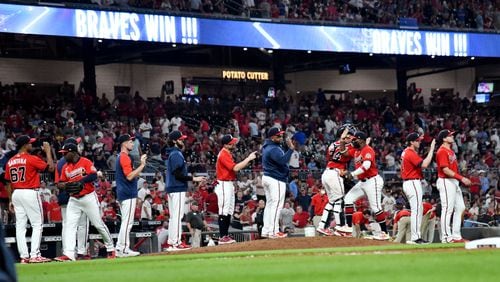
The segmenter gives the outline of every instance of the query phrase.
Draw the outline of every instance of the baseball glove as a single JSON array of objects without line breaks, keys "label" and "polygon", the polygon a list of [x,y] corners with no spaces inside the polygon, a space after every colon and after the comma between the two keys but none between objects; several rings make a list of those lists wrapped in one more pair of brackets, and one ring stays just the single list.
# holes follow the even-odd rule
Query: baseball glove
[{"label": "baseball glove", "polygon": [[80,182],[69,182],[65,184],[65,189],[70,195],[79,194],[80,192],[83,188],[83,184]]}]

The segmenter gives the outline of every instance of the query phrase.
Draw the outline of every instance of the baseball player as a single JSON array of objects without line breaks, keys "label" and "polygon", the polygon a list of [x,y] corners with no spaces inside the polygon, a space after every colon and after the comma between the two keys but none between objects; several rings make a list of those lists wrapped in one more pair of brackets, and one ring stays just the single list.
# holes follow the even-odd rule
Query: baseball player
[{"label": "baseball player", "polygon": [[[66,221],[65,234],[63,234],[64,246],[63,255],[55,258],[56,261],[75,261],[76,236],[78,224],[82,213],[85,213],[90,221],[95,227],[102,237],[108,253],[108,258],[115,258],[115,251],[111,235],[107,227],[102,220],[99,207],[99,203],[93,182],[97,179],[97,171],[92,162],[88,159],[79,155],[77,145],[70,143],[63,145],[61,152],[65,155],[66,163],[62,169],[59,181],[65,183],[65,187],[70,195],[66,213],[67,218]],[[73,187],[81,187],[75,191],[69,190],[70,185]]]},{"label": "baseball player", "polygon": [[218,202],[218,207],[219,215],[218,219],[220,236],[219,244],[229,244],[237,242],[234,239],[228,236],[228,231],[231,218],[234,212],[235,200],[235,192],[233,182],[236,181],[236,173],[247,166],[250,162],[256,158],[256,152],[251,153],[242,161],[236,164],[231,153],[235,150],[238,139],[229,134],[223,136],[221,140],[223,147],[219,152],[216,164],[216,170],[217,184],[214,190],[217,196]]},{"label": "baseball player", "polygon": [[345,194],[344,185],[344,179],[340,175],[340,171],[347,169],[347,165],[354,156],[356,150],[350,143],[356,131],[355,127],[349,124],[346,124],[339,128],[338,133],[339,139],[330,145],[327,150],[327,166],[322,175],[322,184],[325,189],[328,196],[328,203],[324,209],[319,223],[317,228],[317,232],[329,236],[335,235],[333,231],[325,226],[328,221],[329,215],[333,209],[335,225],[341,226],[340,215],[342,211],[343,198]]},{"label": "baseball player", "polygon": [[[58,161],[56,165],[55,172],[55,182],[59,189],[59,193],[57,197],[59,205],[61,206],[62,224],[62,248],[64,251],[64,239],[66,222],[67,216],[66,217],[67,206],[70,196],[64,188],[64,184],[59,185],[60,181],[60,176],[62,171],[62,167],[66,164],[66,160],[63,155]],[[87,241],[88,243],[88,237],[89,221],[86,215],[83,212],[78,223],[77,234],[77,259],[80,260],[85,259],[89,259]],[[64,144],[71,143],[77,145],[79,155],[83,153],[83,145],[81,142],[81,138],[74,138],[72,137],[65,140]]]},{"label": "baseball player", "polygon": [[[366,143],[367,137],[366,133],[361,131],[357,131],[354,136],[352,144],[356,150],[354,159],[355,163],[355,170],[352,172],[346,171],[342,171],[341,176],[345,176],[353,179],[357,179],[358,181],[346,195],[344,199],[345,203],[344,211],[347,225],[352,226],[352,215],[354,211],[354,202],[365,194],[368,199],[370,207],[376,220],[380,226],[382,231],[383,232],[375,236],[381,236],[377,239],[385,239],[387,233],[387,229],[385,221],[385,214],[381,204],[382,190],[384,182],[382,177],[378,173],[375,158],[375,152],[373,148]],[[340,228],[339,230],[343,232],[347,232],[350,230]]]},{"label": "baseball player", "polygon": [[403,181],[403,190],[409,202],[411,210],[411,238],[405,238],[411,244],[423,244],[428,242],[422,239],[421,233],[422,215],[423,206],[422,205],[422,194],[421,179],[423,179],[422,168],[427,168],[432,160],[435,144],[435,139],[431,143],[430,148],[425,159],[423,159],[417,154],[423,137],[414,132],[407,135],[406,139],[408,146],[403,152],[401,156],[401,178]]},{"label": "baseball player", "polygon": [[461,235],[462,214],[465,209],[465,205],[459,184],[461,181],[464,185],[468,186],[472,183],[468,178],[461,176],[458,171],[458,164],[456,156],[451,147],[454,141],[453,132],[445,129],[440,131],[437,137],[437,141],[442,144],[437,151],[436,155],[436,159],[438,174],[438,178],[436,184],[438,190],[440,194],[442,208],[441,215],[441,239],[443,243],[456,243],[465,241]]},{"label": "baseball player", "polygon": [[273,127],[268,130],[267,135],[268,138],[265,142],[262,149],[262,156],[263,174],[262,181],[266,196],[266,207],[264,211],[264,224],[261,236],[271,238],[283,238],[288,237],[286,233],[280,232],[279,225],[279,215],[282,208],[283,208],[289,171],[288,163],[295,147],[291,139],[287,138],[286,142],[288,149],[285,153],[280,145],[283,140],[284,132],[277,127]]},{"label": "baseball player", "polygon": [[118,137],[118,143],[120,147],[120,153],[116,160],[116,170],[115,175],[117,199],[119,201],[121,213],[121,222],[119,234],[116,246],[116,257],[126,257],[137,256],[141,253],[130,249],[130,232],[132,228],[134,220],[134,215],[136,207],[138,194],[138,177],[143,170],[146,164],[147,155],[143,154],[140,159],[140,164],[137,168],[133,169],[133,161],[130,156],[130,152],[134,149],[134,138],[128,134],[125,134]]},{"label": "baseball player", "polygon": [[168,242],[167,251],[174,251],[190,249],[190,246],[181,241],[182,229],[182,219],[184,215],[185,204],[186,200],[187,184],[188,181],[201,182],[206,181],[206,178],[202,176],[197,176],[195,177],[188,175],[186,163],[182,151],[185,146],[183,140],[188,137],[180,132],[181,131],[175,130],[169,134],[168,145],[168,158],[166,161],[166,165],[167,169],[166,176],[167,183],[166,188],[168,195],[168,208],[170,212],[170,218],[168,228]]},{"label": "baseball player", "polygon": [[[48,142],[43,142],[43,150],[47,158],[47,163],[37,156],[30,154],[36,139],[25,135],[17,137],[16,142],[18,153],[8,160],[5,171],[5,180],[10,181],[7,185],[7,191],[13,190],[12,194],[10,210],[15,212],[16,222],[16,241],[22,264],[31,263],[42,263],[52,261],[40,255],[40,244],[42,236],[43,212],[41,199],[38,190],[40,187],[40,177],[39,173],[46,170],[53,171],[52,149]],[[26,227],[28,219],[32,228],[31,243],[31,252],[29,252],[26,240]]]}]

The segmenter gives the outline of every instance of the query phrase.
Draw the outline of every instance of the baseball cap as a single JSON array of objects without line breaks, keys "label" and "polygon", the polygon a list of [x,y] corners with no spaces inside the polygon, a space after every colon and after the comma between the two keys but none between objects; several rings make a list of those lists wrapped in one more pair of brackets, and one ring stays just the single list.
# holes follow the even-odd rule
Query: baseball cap
[{"label": "baseball cap", "polygon": [[82,140],[81,137],[76,137],[78,138],[72,137],[68,138],[64,141],[64,144],[69,144],[69,143],[77,145],[77,144],[81,143]]},{"label": "baseball cap", "polygon": [[415,141],[419,141],[423,140],[423,136],[421,136],[417,133],[415,132],[413,132],[409,134],[406,137],[406,141],[410,142]]},{"label": "baseball cap", "polygon": [[176,130],[172,131],[169,135],[169,139],[172,141],[181,140],[183,140],[187,138],[187,136],[182,134],[180,131]]},{"label": "baseball cap", "polygon": [[78,148],[76,144],[70,143],[66,143],[68,144],[63,145],[62,149],[58,152],[63,153],[74,152],[78,152]]},{"label": "baseball cap", "polygon": [[449,136],[452,136],[454,133],[455,132],[445,129],[443,130],[442,130],[438,133],[437,137],[437,141],[441,141],[445,138]]},{"label": "baseball cap", "polygon": [[268,138],[279,135],[281,135],[286,131],[283,131],[276,127],[271,127],[267,132],[267,136]]},{"label": "baseball cap", "polygon": [[193,206],[197,206],[200,204],[196,201],[192,201],[191,204]]},{"label": "baseball cap", "polygon": [[118,144],[120,144],[120,145],[124,142],[131,140],[133,140],[136,138],[134,137],[133,137],[129,134],[124,134],[120,136],[119,136],[118,140]]},{"label": "baseball cap", "polygon": [[16,142],[17,148],[21,148],[23,146],[27,144],[31,144],[35,142],[36,140],[36,138],[32,138],[27,135],[22,135],[16,138]]},{"label": "baseball cap", "polygon": [[361,131],[357,131],[354,135],[355,138],[365,140],[367,139],[367,137],[366,133],[365,133]]},{"label": "baseball cap", "polygon": [[239,141],[238,138],[234,138],[231,134],[227,134],[223,136],[221,140],[222,144],[224,145],[228,144],[231,145],[235,144]]}]

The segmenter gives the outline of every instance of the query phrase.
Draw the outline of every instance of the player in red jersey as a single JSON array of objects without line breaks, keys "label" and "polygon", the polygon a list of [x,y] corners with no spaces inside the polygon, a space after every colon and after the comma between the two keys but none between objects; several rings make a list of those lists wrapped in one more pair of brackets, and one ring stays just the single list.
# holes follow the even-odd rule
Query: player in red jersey
[{"label": "player in red jersey", "polygon": [[111,235],[107,227],[104,223],[100,214],[99,203],[93,182],[97,179],[97,171],[92,162],[88,159],[79,155],[77,145],[72,143],[65,144],[60,152],[63,153],[67,162],[62,168],[60,178],[60,182],[79,182],[83,185],[83,189],[79,192],[71,195],[67,207],[67,217],[64,237],[64,248],[62,256],[55,258],[58,261],[68,261],[75,260],[76,236],[78,223],[83,212],[85,213],[90,221],[101,235],[108,253],[108,258],[115,258],[115,249]]},{"label": "player in red jersey", "polygon": [[252,152],[244,160],[239,163],[235,163],[232,154],[236,146],[238,139],[228,134],[223,136],[221,142],[223,147],[219,153],[216,165],[216,170],[217,184],[214,190],[217,195],[218,203],[218,218],[220,237],[219,244],[229,244],[237,242],[227,234],[230,224],[231,216],[233,215],[235,202],[235,194],[233,181],[236,181],[236,173],[247,166],[250,162],[256,158],[256,152]]},{"label": "player in red jersey", "polygon": [[418,154],[418,150],[420,147],[420,143],[424,138],[417,133],[414,132],[407,135],[406,139],[408,146],[403,152],[401,156],[401,178],[403,181],[403,190],[409,202],[411,209],[411,238],[406,238],[408,242],[406,243],[417,244],[429,243],[422,239],[421,233],[422,215],[422,192],[421,181],[423,178],[422,168],[427,168],[432,160],[435,144],[435,140],[432,140],[429,151],[425,159],[422,159]]},{"label": "player in red jersey", "polygon": [[[16,241],[21,260],[21,263],[40,263],[52,261],[40,255],[40,244],[42,235],[43,213],[41,199],[38,190],[40,187],[40,177],[39,173],[47,169],[50,171],[54,170],[52,155],[52,149],[48,142],[43,142],[43,150],[47,158],[47,162],[36,156],[30,154],[36,139],[30,137],[26,135],[22,135],[16,139],[18,153],[8,160],[6,167],[5,179],[9,182],[7,189],[9,191],[13,189],[10,209],[15,212],[16,222]],[[26,239],[26,227],[28,219],[32,228],[31,243],[31,251],[29,254]]]},{"label": "player in red jersey", "polygon": [[462,215],[465,208],[462,192],[459,186],[460,181],[468,187],[471,183],[469,179],[460,175],[458,171],[458,162],[455,154],[451,147],[454,141],[453,132],[445,129],[440,131],[437,137],[437,141],[442,144],[437,151],[436,155],[436,159],[438,174],[438,178],[436,184],[438,191],[439,189],[442,208],[441,215],[441,231],[442,236],[441,241],[445,243],[465,242],[461,235],[461,231]]},{"label": "player in red jersey", "polygon": [[[384,183],[383,179],[378,173],[375,157],[375,152],[373,148],[367,144],[367,134],[361,131],[357,131],[354,136],[352,143],[356,150],[354,159],[355,163],[355,169],[353,172],[343,171],[341,175],[354,179],[358,179],[358,181],[346,195],[344,199],[345,203],[344,210],[347,225],[352,227],[352,215],[354,211],[354,202],[365,194],[368,199],[370,207],[374,215],[375,219],[380,225],[382,232],[379,234],[375,234],[374,238],[382,240],[389,236],[387,234],[387,229],[385,221],[386,217],[381,205],[382,191]],[[348,230],[339,229],[340,231],[347,232]]]},{"label": "player in red jersey", "polygon": [[317,228],[317,232],[329,236],[334,235],[334,232],[325,226],[327,222],[331,211],[333,210],[335,225],[341,226],[340,216],[342,209],[342,204],[345,193],[344,186],[344,180],[339,173],[343,170],[347,169],[347,165],[354,156],[356,150],[350,143],[356,131],[355,127],[349,124],[341,126],[338,131],[340,134],[339,139],[330,145],[327,150],[327,166],[322,175],[322,183],[328,196],[328,202],[324,209],[319,223]]}]

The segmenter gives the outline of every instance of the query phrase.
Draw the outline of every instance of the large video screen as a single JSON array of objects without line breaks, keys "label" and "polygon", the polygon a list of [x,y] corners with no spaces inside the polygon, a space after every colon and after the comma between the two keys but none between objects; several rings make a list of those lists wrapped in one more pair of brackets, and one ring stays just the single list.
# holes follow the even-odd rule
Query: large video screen
[{"label": "large video screen", "polygon": [[281,49],[384,54],[452,56],[458,57],[471,56],[500,57],[500,33],[474,33],[435,31],[407,29],[391,29],[317,25],[288,24],[248,20],[229,20],[174,16],[166,14],[152,14],[104,10],[90,10],[55,7],[6,4],[0,4],[0,32],[107,39],[209,45]]}]

